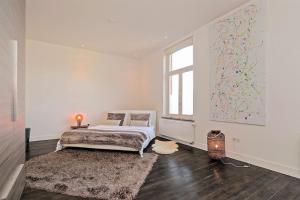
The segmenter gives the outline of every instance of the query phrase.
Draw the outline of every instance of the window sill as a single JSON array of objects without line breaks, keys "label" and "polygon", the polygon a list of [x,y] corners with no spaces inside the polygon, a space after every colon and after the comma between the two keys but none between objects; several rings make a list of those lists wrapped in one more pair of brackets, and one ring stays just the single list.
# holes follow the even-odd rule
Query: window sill
[{"label": "window sill", "polygon": [[164,116],[166,117],[160,117],[163,119],[173,120],[178,121],[194,122],[196,121],[192,119],[190,119],[178,118],[172,117],[168,117]]}]

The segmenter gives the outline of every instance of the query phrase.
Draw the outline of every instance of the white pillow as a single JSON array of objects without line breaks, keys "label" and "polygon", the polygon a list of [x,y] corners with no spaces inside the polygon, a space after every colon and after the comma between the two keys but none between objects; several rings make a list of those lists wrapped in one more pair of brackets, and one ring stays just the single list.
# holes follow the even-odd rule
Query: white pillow
[{"label": "white pillow", "polygon": [[144,127],[148,127],[148,121],[136,120],[130,120],[130,126],[137,126]]},{"label": "white pillow", "polygon": [[105,123],[105,125],[117,126],[121,126],[120,125],[121,120],[106,120]]}]

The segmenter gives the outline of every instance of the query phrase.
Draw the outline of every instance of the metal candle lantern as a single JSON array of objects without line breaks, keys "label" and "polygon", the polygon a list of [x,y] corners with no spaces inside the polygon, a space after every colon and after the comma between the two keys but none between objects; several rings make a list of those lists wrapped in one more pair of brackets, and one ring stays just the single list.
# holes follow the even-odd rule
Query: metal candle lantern
[{"label": "metal candle lantern", "polygon": [[220,159],[225,157],[225,135],[219,130],[213,130],[209,132],[207,136],[207,140],[208,154],[210,158],[215,159]]}]

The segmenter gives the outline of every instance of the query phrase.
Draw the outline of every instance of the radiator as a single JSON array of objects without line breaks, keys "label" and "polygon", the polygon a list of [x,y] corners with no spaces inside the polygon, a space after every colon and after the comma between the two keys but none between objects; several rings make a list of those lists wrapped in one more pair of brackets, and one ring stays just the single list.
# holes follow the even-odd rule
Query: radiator
[{"label": "radiator", "polygon": [[195,137],[195,123],[191,121],[185,121],[169,119],[161,118],[159,122],[159,134],[163,136],[167,136],[169,138],[179,140],[188,143],[194,143]]}]

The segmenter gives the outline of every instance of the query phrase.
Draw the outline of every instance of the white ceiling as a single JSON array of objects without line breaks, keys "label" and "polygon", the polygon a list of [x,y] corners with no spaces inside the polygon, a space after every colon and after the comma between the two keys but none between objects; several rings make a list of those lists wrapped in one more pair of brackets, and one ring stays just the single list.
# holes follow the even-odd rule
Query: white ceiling
[{"label": "white ceiling", "polygon": [[27,38],[74,47],[86,48],[92,50],[135,58],[139,58],[146,55],[191,32],[197,28],[220,16],[244,3],[249,0],[26,0],[27,8],[26,12]]}]

